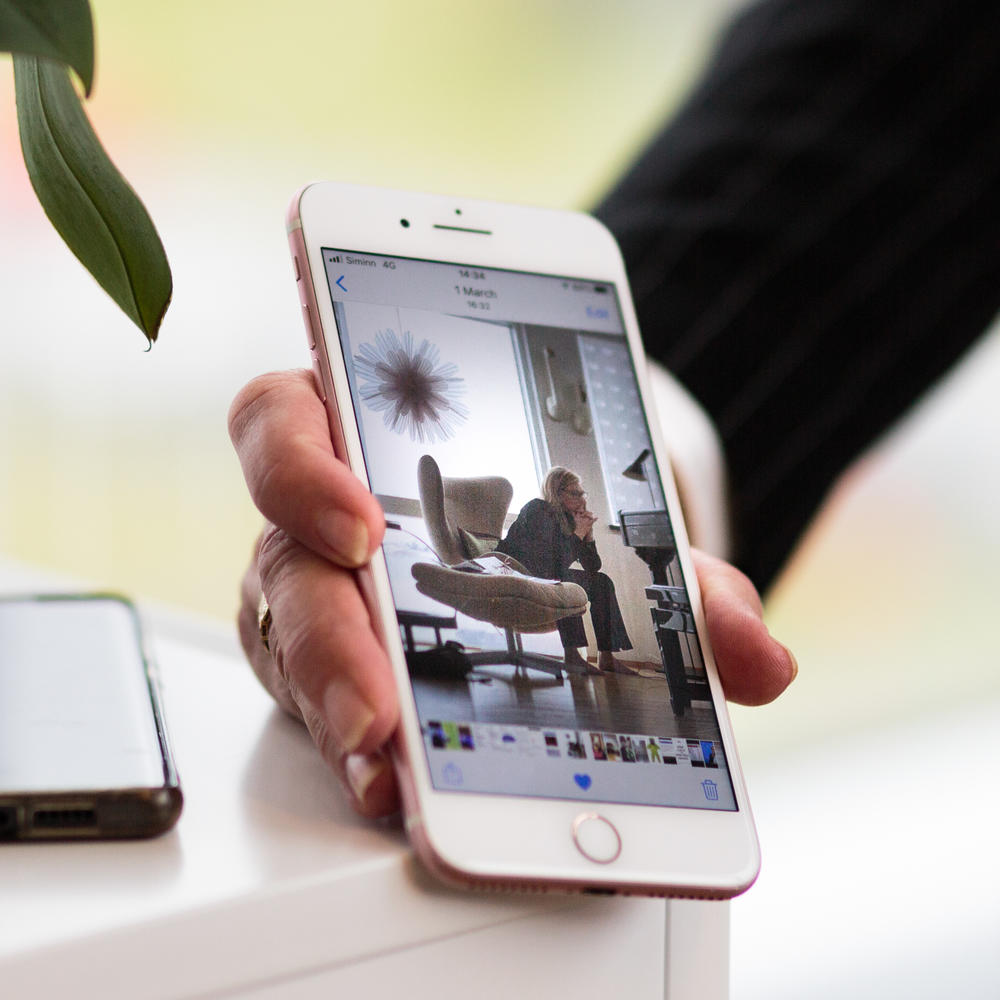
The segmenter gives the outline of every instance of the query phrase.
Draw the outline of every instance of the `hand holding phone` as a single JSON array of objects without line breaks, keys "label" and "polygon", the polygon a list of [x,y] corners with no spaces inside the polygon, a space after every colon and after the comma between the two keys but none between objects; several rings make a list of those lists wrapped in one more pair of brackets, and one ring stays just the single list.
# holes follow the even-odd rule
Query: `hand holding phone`
[{"label": "hand holding phone", "polygon": [[[254,459],[254,448],[259,442],[259,435],[251,430],[251,425],[255,420],[259,424],[267,421],[259,405],[249,405],[249,401],[245,398],[239,400],[234,411],[235,418],[234,422],[235,438],[243,456],[245,467],[249,466],[248,473],[252,488],[257,496],[258,501],[265,511],[276,509],[273,498],[269,498],[265,480],[257,480],[253,467],[257,464],[260,457],[259,452]],[[326,693],[326,686],[321,685],[313,685],[314,689],[308,696],[303,697],[301,690],[293,694],[292,699],[303,709],[303,713],[308,723],[312,717],[325,711],[329,712],[334,723],[332,727],[335,734],[341,737],[339,748],[334,748],[333,755],[338,758],[335,762],[339,764],[346,771],[350,772],[350,764],[344,764],[352,758],[344,758],[342,754],[346,750],[365,751],[364,741],[368,734],[364,734],[361,742],[354,741],[353,746],[351,741],[342,737],[354,734],[358,726],[343,726],[343,712],[338,726],[336,717],[338,709],[336,699],[315,696]],[[270,533],[267,541],[262,549],[261,565],[264,570],[265,580],[265,589],[275,608],[275,620],[277,628],[278,643],[281,643],[282,628],[285,629],[286,639],[298,632],[299,628],[309,626],[295,623],[295,610],[289,601],[284,609],[279,610],[276,605],[276,600],[280,597],[282,590],[288,586],[288,567],[290,563],[290,559],[282,559],[281,563],[285,570],[280,574],[274,573],[273,566],[269,566],[269,553],[278,544],[275,540],[280,532]],[[639,738],[637,734],[632,734],[638,738],[634,742],[631,735],[624,733],[608,734],[610,738],[607,744],[610,749],[613,745],[614,750],[609,752],[605,760],[611,757],[612,753],[619,759],[623,758],[629,762],[648,762],[651,755],[652,746],[647,750],[645,739]],[[427,746],[432,749],[435,747],[435,741],[448,743],[451,738],[448,728],[449,723],[441,723],[440,720],[429,719],[423,733]],[[785,669],[777,671],[770,680],[772,684],[776,679],[780,685],[786,680],[789,671],[787,667],[788,662],[787,654],[775,654],[773,649],[765,649],[766,631],[755,648],[752,642],[750,649],[756,648],[757,652],[765,650],[768,656],[776,662],[784,659]],[[405,338],[401,338],[398,333],[394,342],[387,336],[382,337],[382,347],[390,351],[405,346]],[[471,816],[482,812],[485,803],[481,797],[477,795],[474,800],[471,795],[467,801],[475,803],[475,808],[473,812],[467,812],[463,806],[459,811],[467,816]],[[304,573],[303,580],[313,567],[310,565],[308,552],[298,551],[296,556]],[[634,887],[634,878],[627,873],[623,868],[619,867],[616,871],[614,876],[603,881],[614,884],[617,879],[623,879],[627,882],[630,876]],[[343,275],[338,275],[327,278],[330,284],[342,289],[346,286],[350,288],[350,282],[344,279]],[[558,870],[554,870],[544,875],[545,879],[560,884],[566,884],[566,875],[560,876]],[[372,720],[368,712],[362,710],[353,714],[354,722],[359,724],[363,723],[370,724]],[[463,743],[462,726],[458,724],[456,738],[459,745],[466,746],[470,743],[475,743],[475,734],[467,734],[474,738]],[[365,262],[366,257],[370,260],[372,255],[368,254],[362,255],[356,251],[354,255],[358,262],[357,267],[371,267],[369,263]],[[360,356],[361,360],[357,362],[357,370],[364,375],[366,370],[363,363],[365,356],[362,344],[362,349],[358,351],[355,360]],[[481,298],[489,301],[491,296],[486,295],[478,297],[470,293],[467,304],[470,309],[479,307],[468,304],[479,302]],[[721,746],[716,755],[710,750],[707,760],[717,765],[722,758]],[[578,791],[572,793],[574,801],[587,801],[584,796],[580,795],[580,791],[586,791],[580,783],[576,782]],[[477,272],[484,276],[486,272],[474,266],[466,268],[470,275],[470,282],[478,279],[473,276]],[[564,749],[568,753],[574,748],[578,748],[581,740],[571,740]],[[411,617],[419,612],[412,611],[408,613],[411,626],[425,619]],[[375,330],[372,341],[373,349],[378,347],[378,335],[383,331]],[[344,651],[340,650],[340,664],[346,667],[349,657],[345,658]],[[472,284],[467,286],[459,284],[462,296],[466,295],[466,287],[476,289]],[[264,664],[258,668],[267,678],[268,665]],[[244,414],[252,412],[255,416],[245,424]],[[284,672],[284,676],[289,678],[289,663],[286,659]],[[328,748],[331,741],[318,740],[323,748]],[[706,763],[703,746],[701,750],[702,757],[697,762],[701,764]],[[382,625],[383,634],[382,639],[386,640],[387,630],[383,620]],[[710,893],[724,891],[708,886],[706,890]],[[324,382],[323,387],[329,400],[329,385]],[[399,626],[393,620],[393,626],[402,628],[403,617],[401,614]],[[607,295],[607,288],[602,291],[593,292],[596,295]],[[275,387],[271,386],[267,391],[266,395],[273,395]],[[655,887],[647,885],[644,887],[649,891],[656,891]],[[717,588],[715,592],[716,598],[720,592],[726,592],[725,586],[721,591]],[[253,650],[253,639],[249,636],[249,648]],[[247,640],[250,629],[244,628],[244,635]],[[281,551],[287,555],[287,551],[283,543],[280,547]],[[595,306],[595,313],[600,313],[603,307]],[[343,415],[341,411],[336,411],[335,415],[340,419]],[[252,654],[259,662],[259,650]],[[611,548],[606,540],[601,544],[606,548]],[[345,252],[344,257],[345,263],[351,254]],[[586,777],[585,772],[580,772],[582,782]],[[369,703],[365,707],[370,709],[370,699],[361,699]],[[317,460],[322,457],[318,453],[312,457]],[[294,647],[290,641],[287,647],[290,651]],[[637,752],[641,755],[638,761],[634,760]],[[657,746],[655,755],[659,756],[660,747]],[[588,871],[587,878],[591,877],[594,873]],[[458,822],[460,826],[463,821],[459,815]],[[452,793],[451,797],[454,801],[457,797]],[[561,793],[557,793],[556,798],[562,797]],[[718,801],[708,799],[706,791],[706,801]],[[728,592],[732,595],[733,591],[731,587]],[[742,631],[746,634],[747,630],[745,626]],[[349,718],[352,713],[348,712],[346,714]],[[304,665],[300,665],[300,669],[305,669]],[[258,395],[261,387],[257,386]],[[252,581],[249,589],[253,590]],[[538,872],[534,877],[541,877]],[[386,270],[394,270],[394,268],[386,268]],[[714,786],[716,782],[708,782]],[[580,422],[582,427],[586,422]],[[629,456],[630,461],[635,456]],[[757,698],[761,694],[758,690]],[[353,759],[357,759],[356,752]],[[338,428],[334,426],[335,433]],[[501,317],[498,322],[503,322]],[[355,329],[359,324],[355,323]],[[292,673],[292,679],[296,678]],[[346,393],[344,397],[349,398]],[[298,431],[302,431],[301,426]],[[634,558],[634,554],[629,553]]]},{"label": "hand holding phone", "polygon": [[[386,816],[399,810],[398,786],[391,763],[381,751],[398,719],[397,693],[388,659],[376,638],[351,570],[335,564],[316,526],[333,511],[350,521],[365,519],[369,494],[344,491],[331,501],[322,488],[347,470],[334,455],[325,412],[313,388],[311,371],[295,371],[262,375],[240,391],[232,407],[231,429],[252,496],[270,521],[255,545],[241,587],[239,630],[244,653],[261,683],[288,713],[307,721],[320,752],[360,814],[372,817]],[[762,705],[779,696],[795,675],[794,663],[785,647],[771,637],[761,619],[761,602],[751,582],[730,564],[694,550],[692,554],[702,592],[708,630],[728,699],[743,704]],[[275,614],[269,653],[261,642],[257,621],[262,579]],[[348,712],[330,707],[338,691],[347,691]],[[343,735],[359,733],[362,740],[349,746]],[[311,545],[300,542],[308,522]],[[337,610],[337,623],[325,620],[331,609]],[[292,469],[286,481],[275,471]],[[345,632],[354,637],[350,644],[343,642]],[[298,497],[310,498],[305,507]]]}]

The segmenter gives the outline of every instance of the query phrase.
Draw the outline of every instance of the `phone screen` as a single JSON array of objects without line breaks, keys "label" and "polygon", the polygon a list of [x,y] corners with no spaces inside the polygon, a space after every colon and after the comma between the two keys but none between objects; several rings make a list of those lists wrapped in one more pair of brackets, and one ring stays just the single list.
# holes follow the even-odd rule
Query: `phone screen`
[{"label": "phone screen", "polygon": [[88,792],[98,790],[156,788],[165,784],[164,755],[138,633],[138,624],[130,605],[118,599],[70,598],[0,600],[0,793]]},{"label": "phone screen", "polygon": [[327,281],[370,484],[385,510],[388,526],[383,548],[432,784],[441,790],[723,810],[737,807],[703,662],[615,287],[602,281],[323,248]]}]

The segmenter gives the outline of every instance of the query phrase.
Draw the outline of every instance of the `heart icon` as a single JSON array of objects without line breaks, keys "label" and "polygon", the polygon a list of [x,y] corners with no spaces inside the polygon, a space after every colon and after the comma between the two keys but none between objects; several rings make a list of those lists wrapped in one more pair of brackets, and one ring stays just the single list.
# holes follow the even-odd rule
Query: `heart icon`
[{"label": "heart icon", "polygon": [[574,774],[574,779],[577,785],[583,790],[587,790],[591,786],[592,780],[590,775],[581,773]]}]

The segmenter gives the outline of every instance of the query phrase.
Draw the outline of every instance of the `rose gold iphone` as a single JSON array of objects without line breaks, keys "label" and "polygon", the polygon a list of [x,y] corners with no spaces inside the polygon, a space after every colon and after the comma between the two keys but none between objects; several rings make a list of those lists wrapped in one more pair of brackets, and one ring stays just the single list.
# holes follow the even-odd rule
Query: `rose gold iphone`
[{"label": "rose gold iphone", "polygon": [[410,837],[423,863],[450,882],[471,885],[726,898],[747,889],[759,870],[757,841],[712,653],[707,642],[699,591],[665,451],[651,408],[642,350],[621,256],[609,231],[588,215],[328,183],[307,186],[291,203],[288,229],[318,389],[327,405],[336,452],[380,499],[387,521],[386,539],[369,570],[374,614],[395,669],[401,698],[401,723],[395,749]]}]

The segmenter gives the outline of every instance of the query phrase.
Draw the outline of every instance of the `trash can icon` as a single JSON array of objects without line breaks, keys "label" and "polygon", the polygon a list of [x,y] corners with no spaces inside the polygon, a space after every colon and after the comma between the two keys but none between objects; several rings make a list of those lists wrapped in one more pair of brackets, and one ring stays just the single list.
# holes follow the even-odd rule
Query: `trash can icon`
[{"label": "trash can icon", "polygon": [[705,779],[700,783],[706,799],[710,801],[718,801],[719,797],[717,783],[709,779]]}]

